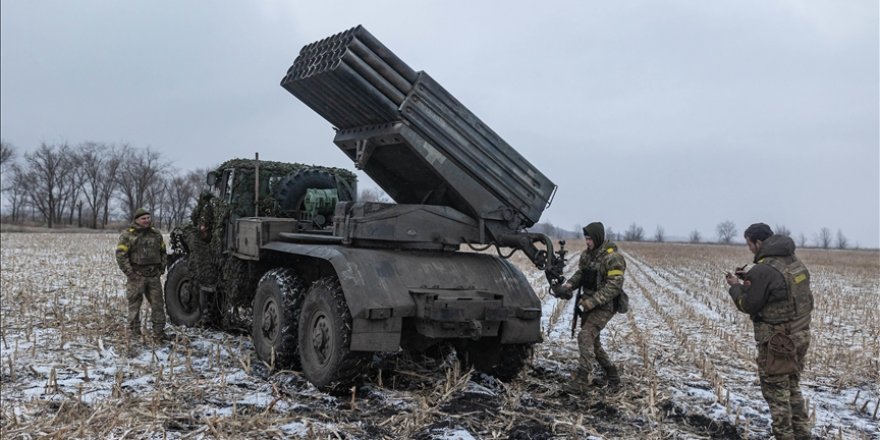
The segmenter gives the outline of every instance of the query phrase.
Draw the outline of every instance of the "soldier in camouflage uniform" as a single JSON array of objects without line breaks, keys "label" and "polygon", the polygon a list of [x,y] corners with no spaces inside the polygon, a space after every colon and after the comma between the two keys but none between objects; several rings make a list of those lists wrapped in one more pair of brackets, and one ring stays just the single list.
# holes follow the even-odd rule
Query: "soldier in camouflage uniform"
[{"label": "soldier in camouflage uniform", "polygon": [[619,253],[617,245],[610,241],[606,241],[604,225],[598,221],[583,228],[587,249],[581,253],[577,272],[567,282],[555,288],[551,294],[564,299],[572,298],[572,289],[579,287],[583,289],[579,305],[582,311],[581,331],[578,335],[579,355],[579,364],[573,375],[573,391],[584,391],[589,385],[603,385],[602,381],[593,381],[593,371],[596,361],[602,367],[608,384],[617,387],[621,381],[618,371],[601,345],[600,333],[617,311],[618,305],[617,299],[623,291],[624,275],[626,264],[624,257]]},{"label": "soldier in camouflage uniform", "polygon": [[140,335],[140,310],[144,296],[151,307],[151,317],[154,340],[167,340],[164,329],[166,321],[163,295],[160,277],[165,270],[167,259],[165,243],[160,232],[151,227],[151,214],[141,207],[134,214],[133,223],[121,233],[116,250],[116,262],[127,278],[126,290],[127,294],[129,327],[133,335]]},{"label": "soldier in camouflage uniform", "polygon": [[[220,213],[220,200],[211,193],[204,193],[200,198],[192,214],[191,219],[195,227],[189,242],[191,257],[188,262],[190,272],[194,278],[196,287],[200,291],[206,288],[212,297],[204,299],[210,301],[216,300],[215,296],[221,282],[220,263],[218,256],[222,256],[222,238],[223,228],[217,226],[217,217]],[[200,304],[205,312],[211,310],[207,304]],[[205,318],[210,319],[215,318],[206,314]]]},{"label": "soldier in camouflage uniform", "polygon": [[806,406],[799,385],[800,375],[804,368],[804,360],[810,344],[810,327],[813,298],[810,287],[810,274],[806,267],[795,255],[795,245],[791,237],[774,235],[768,224],[758,223],[750,226],[744,234],[748,247],[754,254],[754,266],[748,271],[739,270],[735,275],[727,273],[726,280],[730,286],[729,293],[734,303],[739,310],[750,315],[753,322],[758,355],[757,360],[762,393],[769,406],[772,419],[772,429],[776,440],[809,439],[811,434],[811,426]]}]

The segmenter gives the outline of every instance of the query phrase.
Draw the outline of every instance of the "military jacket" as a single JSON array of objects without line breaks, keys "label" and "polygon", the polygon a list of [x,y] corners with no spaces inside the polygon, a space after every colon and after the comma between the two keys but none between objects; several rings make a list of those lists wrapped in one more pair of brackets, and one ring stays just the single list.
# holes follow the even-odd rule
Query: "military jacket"
[{"label": "military jacket", "polygon": [[119,241],[116,248],[116,260],[119,267],[126,276],[138,275],[145,276],[158,276],[163,272],[167,261],[166,247],[161,233],[152,227],[143,228],[136,224],[132,224],[120,234]]},{"label": "military jacket", "polygon": [[625,259],[618,251],[617,245],[607,240],[603,245],[592,251],[583,251],[580,256],[578,269],[568,282],[576,289],[579,285],[584,289],[580,305],[586,310],[601,308],[614,311],[614,299],[622,292],[626,267]]},{"label": "military jacket", "polygon": [[813,298],[810,286],[810,275],[808,270],[794,254],[795,246],[790,237],[774,235],[766,240],[754,260],[755,265],[746,273],[744,283],[731,286],[729,293],[735,304],[739,310],[750,315],[757,328],[759,324],[780,324],[790,322],[805,322],[808,326],[809,320],[800,319],[809,315],[813,307]]}]

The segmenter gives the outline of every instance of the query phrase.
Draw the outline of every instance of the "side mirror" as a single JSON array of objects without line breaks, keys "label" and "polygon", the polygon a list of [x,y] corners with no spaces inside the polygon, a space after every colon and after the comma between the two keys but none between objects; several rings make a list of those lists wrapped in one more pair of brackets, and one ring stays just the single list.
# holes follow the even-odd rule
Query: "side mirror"
[{"label": "side mirror", "polygon": [[206,182],[209,187],[214,187],[216,184],[218,179],[217,174],[215,171],[211,171],[207,173]]}]

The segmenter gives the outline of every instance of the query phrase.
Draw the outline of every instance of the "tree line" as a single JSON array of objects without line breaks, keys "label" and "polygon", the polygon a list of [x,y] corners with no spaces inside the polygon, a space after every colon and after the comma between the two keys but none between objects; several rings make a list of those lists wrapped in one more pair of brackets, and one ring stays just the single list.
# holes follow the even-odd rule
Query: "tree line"
[{"label": "tree line", "polygon": [[[140,148],[127,144],[110,144],[94,142],[84,142],[76,145],[62,144],[42,144],[34,151],[21,154],[13,145],[0,140],[0,200],[2,204],[2,221],[14,224],[39,224],[51,228],[67,226],[97,229],[105,229],[113,222],[128,222],[132,213],[141,206],[152,213],[154,227],[170,229],[186,222],[201,193],[208,189],[206,182],[207,168],[183,172],[176,169],[160,153],[149,148]],[[390,198],[378,189],[366,188],[359,195],[360,200],[390,203]]]},{"label": "tree line", "polygon": [[3,212],[4,220],[18,225],[27,222],[38,223],[52,228],[64,225],[104,230],[113,221],[127,221],[136,209],[143,207],[151,211],[156,227],[171,228],[184,222],[202,190],[206,189],[204,184],[207,170],[181,172],[176,169],[156,151],[149,148],[139,148],[126,144],[110,144],[94,142],[84,142],[76,145],[43,143],[36,150],[19,155],[17,149],[7,142],[0,141],[0,171],[2,175],[2,192],[5,202]]},{"label": "tree line", "polygon": [[[19,159],[17,148],[0,140],[0,172],[2,176],[0,194],[4,195],[3,220],[16,224],[27,222],[41,223],[51,228],[61,225],[105,229],[111,221],[127,220],[136,209],[143,207],[151,211],[156,226],[169,229],[184,223],[202,191],[207,189],[205,179],[208,168],[182,172],[176,169],[156,151],[124,144],[85,142],[76,145],[43,143],[34,152],[25,152]],[[828,227],[823,227],[810,242],[804,232],[793,238],[801,248],[811,244],[817,247],[846,249],[851,245],[840,229],[835,236]],[[619,241],[647,241],[666,242],[668,238],[663,227],[658,225],[650,239],[642,226],[633,223],[621,233],[610,227],[606,227],[606,237]],[[529,230],[565,240],[582,236],[580,225],[575,225],[573,232],[547,223],[538,223]],[[716,226],[717,243],[729,244],[738,235],[736,225],[731,221],[723,221]],[[360,193],[360,200],[391,202],[382,191],[367,188]],[[693,230],[687,239],[691,243],[708,242],[698,230]],[[778,224],[773,230],[778,234],[791,236],[791,230]]]},{"label": "tree line", "polygon": [[[834,235],[829,227],[824,227],[810,239],[802,232],[795,238],[789,229],[783,225],[776,225],[773,229],[775,234],[791,237],[800,248],[809,247],[846,249],[852,247],[841,229]],[[646,241],[665,242],[669,240],[664,228],[658,224],[652,236],[648,236],[643,227],[633,222],[622,233],[610,226],[606,225],[606,237],[615,241]],[[715,241],[706,238],[696,229],[690,232],[686,241],[693,244],[709,243],[731,244],[739,232],[734,222],[728,220],[720,223],[716,226],[716,231]],[[539,223],[530,228],[529,231],[543,233],[549,236],[563,239],[582,238],[582,225],[574,225],[574,231],[561,228],[549,223]]]}]

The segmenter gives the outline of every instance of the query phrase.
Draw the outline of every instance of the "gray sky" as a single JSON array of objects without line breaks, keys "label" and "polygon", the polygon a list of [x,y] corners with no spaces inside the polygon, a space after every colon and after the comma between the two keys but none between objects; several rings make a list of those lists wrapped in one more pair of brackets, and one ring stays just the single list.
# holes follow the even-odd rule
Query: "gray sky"
[{"label": "gray sky", "polygon": [[[251,157],[258,150],[262,159],[354,167],[333,144],[330,125],[278,85],[302,46],[361,23],[415,70],[425,70],[559,186],[556,198],[541,220],[567,228],[599,219],[620,232],[637,222],[651,237],[659,224],[668,236],[685,237],[695,229],[714,241],[716,224],[731,219],[740,231],[758,220],[813,238],[822,227],[843,231],[853,246],[880,246],[880,59],[877,0],[809,1],[794,0],[562,2],[384,1],[42,1],[4,0],[0,5],[0,135],[20,150],[36,149],[40,143],[122,142],[159,151],[181,171],[216,164],[229,157]],[[374,186],[363,174],[361,188]]]}]

